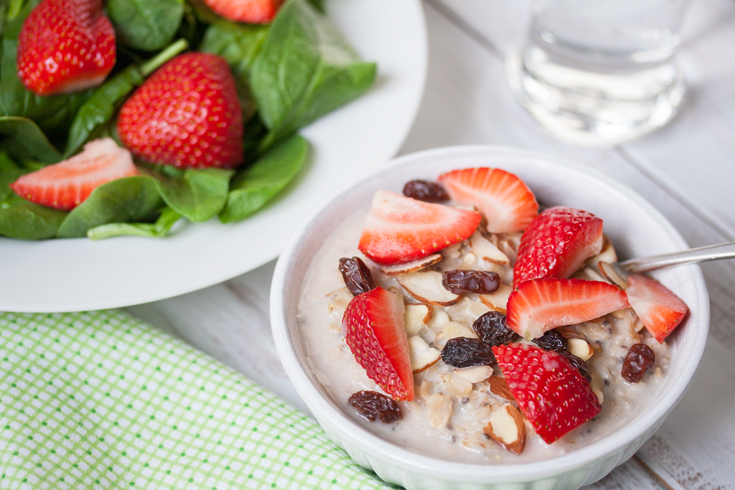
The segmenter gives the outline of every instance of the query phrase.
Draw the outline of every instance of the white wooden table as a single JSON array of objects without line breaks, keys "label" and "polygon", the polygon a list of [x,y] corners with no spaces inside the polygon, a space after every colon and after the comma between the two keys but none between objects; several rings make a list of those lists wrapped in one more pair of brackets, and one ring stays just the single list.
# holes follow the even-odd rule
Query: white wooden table
[{"label": "white wooden table", "polygon": [[[565,156],[596,169],[628,185],[657,206],[694,246],[735,240],[735,2],[731,0],[694,0],[685,23],[680,60],[685,70],[690,90],[687,104],[673,124],[643,139],[606,150],[579,149],[554,140],[514,101],[505,82],[503,58],[523,40],[528,20],[528,0],[424,0],[430,45],[430,66],[424,99],[414,125],[400,154],[446,145],[481,143],[517,146]],[[591,488],[640,490],[655,489],[735,489],[735,293],[735,261],[702,265],[710,292],[712,313],[710,338],[699,371],[686,395],[655,436],[634,457]],[[185,340],[306,410],[281,367],[270,334],[268,307],[269,290],[274,264],[270,263],[231,281],[180,297],[130,308],[129,312]]]}]

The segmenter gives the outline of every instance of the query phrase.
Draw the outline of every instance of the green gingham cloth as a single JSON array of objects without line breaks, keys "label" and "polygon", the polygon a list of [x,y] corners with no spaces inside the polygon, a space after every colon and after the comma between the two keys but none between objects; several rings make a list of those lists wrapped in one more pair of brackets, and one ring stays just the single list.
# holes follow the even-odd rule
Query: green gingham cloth
[{"label": "green gingham cloth", "polygon": [[0,488],[42,489],[124,488],[221,489],[237,488],[278,489],[316,488],[361,489],[389,488],[374,475],[355,464],[341,449],[334,445],[312,419],[239,374],[188,345],[117,310],[60,314],[0,313]]}]

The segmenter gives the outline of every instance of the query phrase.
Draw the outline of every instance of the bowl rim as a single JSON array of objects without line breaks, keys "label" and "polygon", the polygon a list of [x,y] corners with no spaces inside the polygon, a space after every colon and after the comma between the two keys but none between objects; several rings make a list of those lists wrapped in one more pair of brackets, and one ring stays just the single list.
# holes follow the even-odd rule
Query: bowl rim
[{"label": "bowl rim", "polygon": [[[699,314],[702,324],[691,350],[694,360],[685,365],[679,378],[674,379],[668,390],[660,399],[657,405],[615,432],[583,448],[549,459],[531,462],[491,465],[452,462],[420,454],[383,439],[356,423],[331,400],[324,396],[298,360],[297,353],[289,335],[284,301],[288,275],[303,238],[309,231],[312,223],[328,208],[365,182],[400,165],[435,157],[450,158],[464,155],[493,153],[540,160],[553,165],[562,165],[585,174],[620,192],[661,223],[671,241],[680,248],[689,247],[683,237],[657,209],[632,189],[600,172],[564,158],[535,151],[506,146],[490,145],[461,145],[431,149],[400,156],[364,175],[341,190],[334,192],[308,214],[293,233],[278,261],[274,272],[270,296],[270,311],[272,330],[278,354],[286,372],[298,392],[318,421],[327,420],[332,429],[338,431],[342,440],[360,448],[373,457],[415,473],[446,480],[466,482],[488,482],[489,478],[498,483],[536,480],[553,476],[602,460],[632,443],[658,422],[663,420],[683,396],[694,376],[701,361],[709,331],[709,297],[701,269],[696,265],[691,268],[699,303]],[[610,469],[623,461],[619,460]]]}]

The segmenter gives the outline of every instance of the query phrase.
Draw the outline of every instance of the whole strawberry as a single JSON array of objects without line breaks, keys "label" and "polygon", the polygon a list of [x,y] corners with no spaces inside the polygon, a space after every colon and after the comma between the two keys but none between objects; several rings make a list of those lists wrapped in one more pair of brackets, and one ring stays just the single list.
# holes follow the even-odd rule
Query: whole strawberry
[{"label": "whole strawberry", "polygon": [[601,251],[603,242],[603,222],[593,214],[582,210],[566,207],[552,207],[539,214],[531,223],[522,236],[514,269],[514,288],[518,287],[522,282],[534,279],[551,278],[567,278],[577,270],[587,258],[597,254]]},{"label": "whole strawberry", "polygon": [[39,95],[74,92],[99,85],[107,76],[114,66],[116,58],[115,35],[111,21],[104,15],[102,0],[44,0],[30,13],[24,22],[18,40],[17,62],[18,76],[27,89]]},{"label": "whole strawberry", "polygon": [[243,162],[243,121],[234,79],[224,58],[211,54],[194,52],[181,55],[168,62],[145,81],[143,85],[125,102],[118,116],[117,130],[124,145],[137,157],[150,163],[172,165],[183,168],[234,167]]},{"label": "whole strawberry", "polygon": [[493,353],[513,395],[518,403],[520,409],[544,441],[549,444],[596,416],[602,410],[598,398],[592,391],[590,384],[564,356],[555,352],[547,351],[525,344],[511,344],[492,347]]},{"label": "whole strawberry", "polygon": [[404,325],[404,305],[402,297],[378,287],[354,297],[348,305],[343,317],[342,327],[346,342],[358,363],[365,369],[368,377],[374,381],[395,400],[414,400],[414,383],[410,360],[408,341]]},{"label": "whole strawberry", "polygon": [[205,0],[205,3],[215,12],[223,17],[237,22],[258,23],[269,23],[274,17],[284,0]]}]

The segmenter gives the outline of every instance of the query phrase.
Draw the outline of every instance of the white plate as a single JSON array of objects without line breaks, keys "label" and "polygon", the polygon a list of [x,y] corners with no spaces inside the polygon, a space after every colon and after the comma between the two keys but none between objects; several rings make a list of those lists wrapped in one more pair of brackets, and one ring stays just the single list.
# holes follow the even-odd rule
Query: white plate
[{"label": "white plate", "polygon": [[340,0],[327,2],[329,16],[363,59],[378,62],[378,79],[370,93],[321,119],[300,133],[310,141],[312,154],[306,169],[296,183],[263,210],[242,222],[223,226],[217,219],[201,224],[191,224],[166,239],[123,237],[94,242],[87,239],[50,240],[37,242],[0,239],[0,311],[57,312],[90,310],[133,305],[172,297],[221,282],[246,272],[277,257],[293,230],[307,213],[328,193],[385,162],[397,152],[410,127],[418,108],[426,76],[427,48],[425,21],[419,0]]}]

